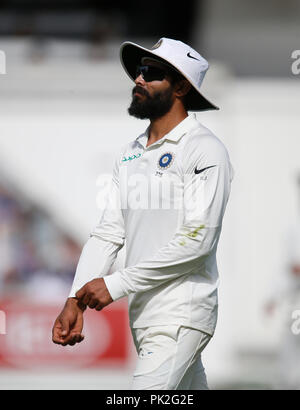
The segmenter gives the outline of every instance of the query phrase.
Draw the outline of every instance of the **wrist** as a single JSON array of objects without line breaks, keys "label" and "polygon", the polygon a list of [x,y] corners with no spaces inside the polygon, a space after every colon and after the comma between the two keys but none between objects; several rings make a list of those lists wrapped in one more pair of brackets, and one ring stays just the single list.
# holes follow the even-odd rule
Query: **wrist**
[{"label": "wrist", "polygon": [[66,302],[66,306],[70,307],[74,307],[78,309],[83,312],[86,310],[87,306],[85,305],[76,298],[74,297],[69,297]]}]

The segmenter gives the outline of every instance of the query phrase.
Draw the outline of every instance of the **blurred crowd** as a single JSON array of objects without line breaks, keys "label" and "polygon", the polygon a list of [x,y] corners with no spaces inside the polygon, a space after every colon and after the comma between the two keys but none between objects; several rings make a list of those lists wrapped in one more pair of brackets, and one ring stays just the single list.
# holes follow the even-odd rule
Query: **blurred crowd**
[{"label": "blurred crowd", "polygon": [[268,297],[265,306],[265,311],[269,316],[273,316],[281,312],[281,319],[282,323],[280,344],[278,351],[278,374],[276,378],[274,375],[273,388],[295,389],[300,390],[300,384],[300,303],[300,211],[300,173],[297,178],[297,203],[298,213],[296,219],[290,224],[282,241],[283,257],[282,263],[277,275],[275,275],[268,289]]},{"label": "blurred crowd", "polygon": [[[0,296],[5,297],[20,290],[28,289],[37,298],[53,298],[61,293],[66,293],[71,284],[79,257],[81,249],[79,244],[59,227],[46,212],[30,202],[20,194],[9,188],[7,183],[0,183]],[[38,293],[32,291],[36,289]]]}]

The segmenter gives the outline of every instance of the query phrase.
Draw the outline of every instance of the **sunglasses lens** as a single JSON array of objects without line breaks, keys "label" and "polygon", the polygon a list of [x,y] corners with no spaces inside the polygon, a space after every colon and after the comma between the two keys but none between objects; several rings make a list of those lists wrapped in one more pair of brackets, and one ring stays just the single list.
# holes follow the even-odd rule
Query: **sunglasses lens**
[{"label": "sunglasses lens", "polygon": [[165,77],[166,73],[164,70],[157,67],[151,66],[138,66],[136,70],[136,79],[141,73],[143,78],[146,82],[150,82],[155,80],[162,81]]}]

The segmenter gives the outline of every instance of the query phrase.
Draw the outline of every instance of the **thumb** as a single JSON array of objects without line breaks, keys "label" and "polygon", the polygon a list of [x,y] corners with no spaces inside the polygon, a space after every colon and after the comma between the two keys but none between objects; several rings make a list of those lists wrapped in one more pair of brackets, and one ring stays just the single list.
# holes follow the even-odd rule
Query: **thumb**
[{"label": "thumb", "polygon": [[66,336],[69,332],[69,322],[67,318],[65,317],[64,316],[61,320],[62,330],[62,336]]},{"label": "thumb", "polygon": [[82,299],[85,294],[85,285],[83,286],[77,291],[75,297],[76,295],[76,298],[80,300],[81,299]]}]

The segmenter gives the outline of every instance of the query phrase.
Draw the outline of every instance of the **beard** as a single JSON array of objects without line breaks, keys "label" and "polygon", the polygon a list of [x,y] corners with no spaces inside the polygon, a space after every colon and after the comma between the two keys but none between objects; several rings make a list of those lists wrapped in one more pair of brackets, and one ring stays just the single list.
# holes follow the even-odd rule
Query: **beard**
[{"label": "beard", "polygon": [[152,97],[146,90],[139,86],[134,86],[132,93],[138,92],[145,96],[143,100],[139,99],[141,98],[133,95],[131,104],[128,109],[129,116],[130,115],[140,119],[148,119],[153,120],[161,117],[170,111],[173,104],[172,93],[172,88],[171,86],[163,92],[155,92]]}]

